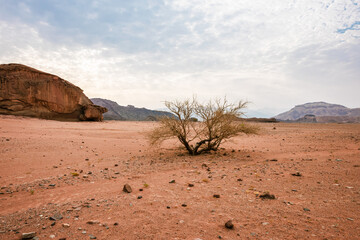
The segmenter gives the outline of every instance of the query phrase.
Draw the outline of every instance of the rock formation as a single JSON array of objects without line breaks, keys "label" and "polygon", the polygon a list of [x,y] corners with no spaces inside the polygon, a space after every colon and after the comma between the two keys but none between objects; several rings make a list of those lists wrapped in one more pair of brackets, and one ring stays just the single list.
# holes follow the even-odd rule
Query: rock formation
[{"label": "rock formation", "polygon": [[99,98],[92,98],[91,100],[96,104],[104,107],[108,109],[108,112],[104,116],[104,120],[111,120],[134,121],[155,121],[162,117],[175,117],[172,113],[161,111],[150,110],[145,108],[138,108],[131,105],[125,106],[118,105],[116,102],[110,100]]},{"label": "rock formation", "polygon": [[34,117],[50,119],[76,121],[80,120],[95,121],[99,121],[103,120],[102,114],[106,112],[106,108],[99,106],[93,104],[89,98],[87,98],[82,89],[63,79],[57,76],[37,70],[21,64],[0,64],[0,114],[7,114]]},{"label": "rock formation", "polygon": [[331,104],[323,102],[315,102],[313,103],[307,103],[302,105],[298,105],[286,112],[280,114],[274,117],[279,120],[284,120],[295,121],[302,118],[306,115],[313,115],[317,117],[321,116],[342,117],[342,118],[355,119],[356,117],[360,117],[360,108],[355,108],[351,109],[341,105],[335,104]]}]

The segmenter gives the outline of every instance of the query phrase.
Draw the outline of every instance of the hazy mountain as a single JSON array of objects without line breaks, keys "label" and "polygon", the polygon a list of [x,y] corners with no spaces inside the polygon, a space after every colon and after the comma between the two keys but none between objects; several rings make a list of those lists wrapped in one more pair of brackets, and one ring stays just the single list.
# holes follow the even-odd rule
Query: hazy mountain
[{"label": "hazy mountain", "polygon": [[351,109],[341,105],[335,104],[331,104],[323,102],[314,102],[312,103],[307,103],[302,105],[298,105],[288,111],[275,116],[276,119],[281,120],[289,120],[293,121],[304,118],[306,114],[307,115],[312,115],[316,116],[317,122],[327,122],[326,118],[331,122],[357,122],[360,116],[360,108]]},{"label": "hazy mountain", "polygon": [[95,104],[104,107],[108,109],[107,113],[103,114],[105,120],[112,120],[135,121],[153,121],[162,116],[173,116],[170,112],[150,110],[145,108],[138,108],[131,105],[125,106],[118,105],[116,102],[110,100],[99,98],[92,98],[91,101]]}]

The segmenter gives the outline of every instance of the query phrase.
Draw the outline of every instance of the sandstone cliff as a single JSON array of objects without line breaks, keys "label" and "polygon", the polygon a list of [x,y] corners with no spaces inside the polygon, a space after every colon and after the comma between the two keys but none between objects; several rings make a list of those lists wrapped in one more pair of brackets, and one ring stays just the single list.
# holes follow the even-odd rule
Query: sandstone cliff
[{"label": "sandstone cliff", "polygon": [[75,121],[80,120],[101,121],[103,118],[102,114],[106,112],[106,108],[95,105],[85,95],[80,88],[65,80],[57,76],[37,70],[21,64],[0,64],[0,114],[6,114],[26,116],[50,119]]}]

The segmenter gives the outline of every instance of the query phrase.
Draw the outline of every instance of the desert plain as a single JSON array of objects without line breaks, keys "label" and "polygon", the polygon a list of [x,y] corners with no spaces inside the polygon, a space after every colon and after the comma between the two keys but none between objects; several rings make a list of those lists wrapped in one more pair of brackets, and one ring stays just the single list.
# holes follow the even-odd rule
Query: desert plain
[{"label": "desert plain", "polygon": [[[259,135],[240,135],[224,143],[218,152],[191,157],[184,151],[176,140],[169,140],[159,147],[150,147],[145,135],[156,126],[157,122],[127,122],[115,121],[93,122],[63,122],[11,116],[0,116],[0,239],[21,239],[23,233],[34,233],[36,239],[189,239],[193,240],[224,239],[360,239],[360,124],[255,123],[260,127]],[[276,199],[264,199],[259,196],[267,192]],[[123,191],[124,184],[129,184],[132,190],[129,194]],[[225,223],[231,219],[234,229],[225,228]]]}]

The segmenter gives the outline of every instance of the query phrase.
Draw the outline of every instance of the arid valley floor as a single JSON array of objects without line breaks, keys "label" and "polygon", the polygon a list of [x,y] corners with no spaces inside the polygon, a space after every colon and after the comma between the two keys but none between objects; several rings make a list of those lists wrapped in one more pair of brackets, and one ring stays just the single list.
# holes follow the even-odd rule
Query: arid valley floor
[{"label": "arid valley floor", "polygon": [[[360,239],[360,124],[326,124],[260,123],[261,130],[258,135],[238,136],[223,144],[223,149],[215,153],[192,157],[181,149],[176,141],[167,141],[158,149],[149,147],[145,135],[157,124],[152,122],[61,122],[0,115],[0,239],[20,239],[22,233],[35,232],[39,239],[160,239]],[[262,199],[258,197],[265,192],[275,195],[275,199]],[[227,229],[223,224],[232,219],[235,229]],[[132,193],[122,192],[124,184],[130,184]]]}]

